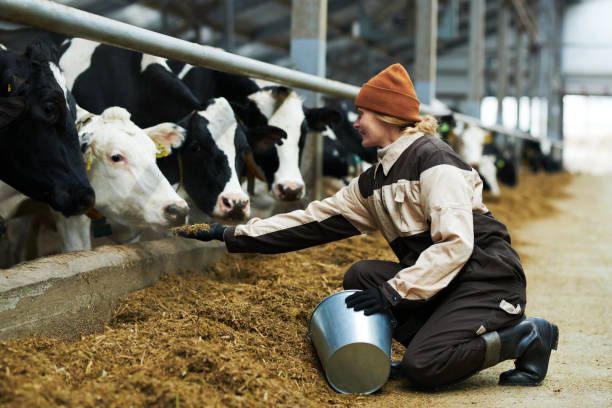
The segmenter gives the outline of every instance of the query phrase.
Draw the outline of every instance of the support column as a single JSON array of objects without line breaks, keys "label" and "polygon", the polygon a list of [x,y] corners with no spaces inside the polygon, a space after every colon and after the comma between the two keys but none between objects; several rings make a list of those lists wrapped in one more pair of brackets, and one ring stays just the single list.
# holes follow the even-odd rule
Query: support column
[{"label": "support column", "polygon": [[224,31],[225,39],[225,51],[234,53],[235,49],[235,43],[234,20],[234,0],[225,0],[225,27]]},{"label": "support column", "polygon": [[417,0],[417,18],[415,38],[415,64],[413,81],[417,96],[422,103],[426,104],[430,104],[435,97],[436,79],[437,41],[437,24],[438,4],[438,0]]},{"label": "support column", "polygon": [[516,128],[520,130],[521,108],[521,97],[523,96],[524,86],[524,75],[523,60],[524,56],[523,52],[525,41],[526,34],[521,30],[517,23],[516,40],[516,45],[515,76],[514,74],[515,82],[515,92],[517,103]]},{"label": "support column", "polygon": [[546,102],[546,109],[542,113],[542,127],[540,133],[540,138],[548,138],[554,140],[561,140],[561,85],[560,62],[560,53],[559,49],[560,41],[560,11],[557,4],[554,0],[540,0],[538,4],[539,8],[537,29],[539,41],[541,45],[540,54],[539,86],[538,93],[541,98],[545,98]]},{"label": "support column", "polygon": [[528,73],[528,80],[527,95],[529,99],[529,111],[527,131],[531,134],[534,121],[533,116],[533,112],[534,100],[538,95],[537,91],[538,85],[537,86],[539,75],[539,47],[530,43],[528,50],[528,54],[527,59],[529,68]]},{"label": "support column", "polygon": [[470,0],[470,7],[469,36],[468,64],[468,87],[467,114],[480,119],[481,105],[484,95],[484,75],[485,53],[485,0]]},{"label": "support column", "polygon": [[[326,40],[327,16],[327,0],[292,0],[291,40],[290,53],[291,60],[297,70],[320,76],[325,77]],[[311,138],[306,140],[302,157],[301,171],[306,185],[306,199],[310,201],[322,198],[321,182],[323,169],[323,143],[322,138]],[[299,92],[303,98],[305,107],[314,107],[321,106],[321,99],[320,94],[309,91]]]},{"label": "support column", "polygon": [[509,62],[507,45],[508,41],[507,41],[510,18],[510,12],[504,0],[499,0],[498,22],[497,33],[497,85],[496,89],[498,104],[497,117],[498,115],[497,121],[499,124],[503,124],[503,99],[507,96],[508,80],[508,66]]},{"label": "support column", "polygon": [[550,0],[546,2],[546,13],[550,15],[550,19],[551,23],[549,28],[547,48],[551,55],[552,62],[550,76],[551,83],[547,97],[548,101],[548,110],[547,133],[548,138],[552,140],[562,140],[562,77],[560,68],[561,64],[561,11],[559,2]]}]

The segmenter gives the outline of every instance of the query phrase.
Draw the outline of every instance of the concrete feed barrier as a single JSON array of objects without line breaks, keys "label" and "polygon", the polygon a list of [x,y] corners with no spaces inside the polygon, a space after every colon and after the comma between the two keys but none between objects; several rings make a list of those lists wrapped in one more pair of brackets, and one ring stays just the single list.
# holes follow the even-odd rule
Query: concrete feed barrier
[{"label": "concrete feed barrier", "polygon": [[211,263],[219,260],[227,253],[222,243],[212,242],[208,243],[185,239],[165,239],[128,245],[113,245],[103,246],[91,251],[83,251],[45,257],[19,264],[9,269],[0,270],[0,340],[14,339],[34,335],[54,336],[64,339],[76,339],[79,335],[100,331],[110,319],[118,299],[134,291],[151,286],[164,274],[173,273],[181,269],[199,270]]}]

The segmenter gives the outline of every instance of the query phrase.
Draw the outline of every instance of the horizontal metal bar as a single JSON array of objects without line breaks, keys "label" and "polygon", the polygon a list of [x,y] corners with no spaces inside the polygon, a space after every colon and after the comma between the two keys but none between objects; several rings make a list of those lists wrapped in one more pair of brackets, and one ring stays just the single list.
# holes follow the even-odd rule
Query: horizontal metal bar
[{"label": "horizontal metal bar", "polygon": [[289,86],[325,93],[344,98],[355,98],[359,90],[359,87],[274,65],[229,53],[218,48],[197,44],[158,33],[49,1],[35,0],[0,0],[0,19],[15,23],[27,25],[59,32],[71,36],[79,37],[153,55],[187,62],[193,65],[200,65],[227,72],[269,80]]},{"label": "horizontal metal bar", "polygon": [[[470,124],[478,126],[482,128],[504,134],[521,139],[538,142],[542,142],[542,139],[533,136],[528,133],[513,129],[509,129],[500,125],[495,124],[489,125],[484,125],[481,121],[474,117],[458,113],[454,113],[454,118]],[[552,145],[558,148],[562,148],[562,142],[553,140],[550,141]]]},{"label": "horizontal metal bar", "polygon": [[[271,81],[293,87],[324,93],[342,98],[355,99],[360,88],[356,86],[259,61],[227,52],[220,49],[179,39],[46,0],[0,0],[0,20],[41,28],[75,37],[79,37],[165,58],[173,59],[222,71]],[[484,125],[479,119],[461,114],[456,114],[459,119],[494,131],[529,140],[540,140],[522,132],[495,125],[491,126]],[[435,112],[430,106],[421,103],[421,112],[427,114]]]}]

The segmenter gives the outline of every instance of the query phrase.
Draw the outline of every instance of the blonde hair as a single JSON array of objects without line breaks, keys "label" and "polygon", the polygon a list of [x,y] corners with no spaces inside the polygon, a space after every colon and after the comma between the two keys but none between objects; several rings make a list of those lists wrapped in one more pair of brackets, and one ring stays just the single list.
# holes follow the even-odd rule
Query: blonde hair
[{"label": "blonde hair", "polygon": [[403,134],[409,134],[417,132],[421,132],[430,135],[435,135],[438,128],[438,122],[432,115],[424,115],[419,122],[414,122],[392,116],[387,115],[374,112],[377,119],[386,124],[400,128]]}]

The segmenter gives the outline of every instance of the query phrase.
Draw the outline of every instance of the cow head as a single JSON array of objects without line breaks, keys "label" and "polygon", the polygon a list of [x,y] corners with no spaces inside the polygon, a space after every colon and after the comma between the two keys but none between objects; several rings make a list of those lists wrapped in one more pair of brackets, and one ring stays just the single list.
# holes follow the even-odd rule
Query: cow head
[{"label": "cow head", "polygon": [[[300,150],[307,132],[308,126],[302,100],[295,91],[283,86],[268,86],[248,96],[248,103],[243,106],[237,106],[237,113],[244,121],[248,127],[253,128],[258,126],[267,125],[281,129],[286,135],[282,140],[273,144],[268,144],[266,148],[253,151],[256,163],[262,168],[269,188],[274,197],[283,201],[293,201],[302,198],[305,192],[304,182],[299,168],[300,160]],[[318,115],[319,111],[313,111],[313,123],[320,127],[324,127],[322,119],[325,115]]]},{"label": "cow head", "polygon": [[127,226],[160,228],[184,224],[189,208],[186,202],[174,190],[156,164],[157,145],[162,146],[160,142],[172,145],[180,145],[184,139],[184,129],[172,123],[164,123],[144,130],[135,125],[130,119],[130,115],[125,109],[118,107],[106,108],[101,115],[96,115],[80,110],[77,122],[83,155],[85,159],[88,177],[96,193],[96,209],[110,220]]},{"label": "cow head", "polygon": [[229,104],[224,98],[215,98],[205,103],[202,110],[195,111],[178,123],[187,130],[186,141],[179,148],[168,147],[172,154],[168,157],[157,160],[170,182],[180,183],[188,195],[203,212],[214,217],[236,219],[244,219],[250,215],[250,200],[240,186],[238,169],[244,169],[246,157],[250,152],[245,134],[239,125]]},{"label": "cow head", "polygon": [[49,43],[35,42],[21,55],[8,51],[0,51],[0,178],[18,190],[33,198],[50,204],[52,208],[67,216],[81,213],[93,206],[95,198],[94,192],[87,179],[79,147],[78,137],[75,125],[76,111],[74,100],[66,88],[64,79],[57,65],[54,46]]}]

